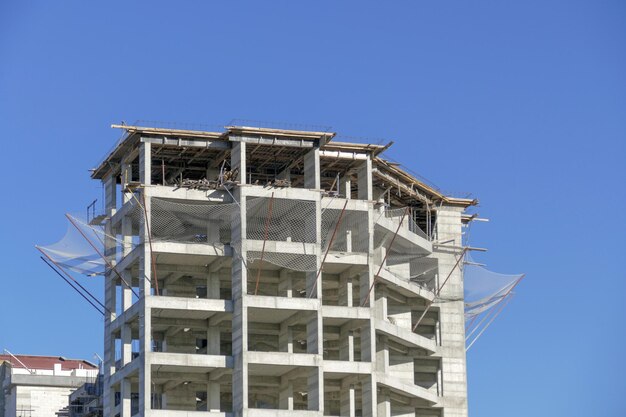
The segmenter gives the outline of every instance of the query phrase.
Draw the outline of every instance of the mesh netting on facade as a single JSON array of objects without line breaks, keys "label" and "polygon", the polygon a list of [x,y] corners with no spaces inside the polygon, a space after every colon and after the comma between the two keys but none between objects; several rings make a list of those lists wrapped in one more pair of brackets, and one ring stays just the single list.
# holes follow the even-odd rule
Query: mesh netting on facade
[{"label": "mesh netting on facade", "polygon": [[427,257],[430,252],[415,245],[409,244],[396,235],[396,231],[408,236],[414,235],[427,240],[427,235],[420,229],[412,218],[407,208],[387,210],[374,215],[374,249],[385,248],[386,254],[386,259],[383,270],[402,280],[408,280],[418,284],[422,287],[432,291],[436,288],[437,269],[437,259]]},{"label": "mesh netting on facade", "polygon": [[106,236],[102,227],[94,227],[87,224],[85,220],[77,216],[68,215],[68,221],[66,234],[60,241],[46,246],[35,246],[49,259],[58,264],[61,268],[81,274],[91,276],[102,274],[105,268],[105,261],[91,244],[95,245],[99,250],[104,251],[104,241]]},{"label": "mesh netting on facade", "polygon": [[512,296],[513,290],[523,278],[525,274],[502,274],[491,271],[480,265],[475,263],[470,256],[466,254],[466,262],[464,268],[464,296],[465,306],[466,340],[468,348],[473,344],[493,321]]},{"label": "mesh netting on facade", "polygon": [[239,208],[236,203],[222,203],[196,202],[192,203],[168,200],[159,198],[153,198],[151,214],[152,218],[151,225],[151,232],[153,241],[166,241],[190,243],[230,244],[232,224],[234,219],[238,218]]}]

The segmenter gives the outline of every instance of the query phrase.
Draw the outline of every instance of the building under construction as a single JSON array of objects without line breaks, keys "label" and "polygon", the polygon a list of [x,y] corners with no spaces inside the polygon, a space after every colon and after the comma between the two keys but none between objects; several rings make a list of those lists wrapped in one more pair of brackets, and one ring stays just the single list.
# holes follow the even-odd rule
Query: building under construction
[{"label": "building under construction", "polygon": [[447,196],[380,156],[387,146],[337,142],[332,133],[232,126],[218,132],[120,126],[127,133],[91,175],[104,185],[105,213],[90,222],[104,227],[105,289],[104,416],[248,416],[259,417],[302,416],[467,416],[467,400],[464,304],[462,227],[471,217],[464,211],[476,201]]}]

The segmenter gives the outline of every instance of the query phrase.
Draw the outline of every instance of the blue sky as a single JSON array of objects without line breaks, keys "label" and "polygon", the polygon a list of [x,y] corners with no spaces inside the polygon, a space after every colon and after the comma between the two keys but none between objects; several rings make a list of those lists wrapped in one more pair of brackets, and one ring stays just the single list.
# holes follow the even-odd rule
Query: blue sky
[{"label": "blue sky", "polygon": [[[80,2],[6,1],[0,2],[0,121],[3,186],[1,225],[0,347],[16,353],[50,354],[89,358],[102,350],[102,319],[39,261],[34,245],[52,243],[65,234],[65,211],[81,211],[102,192],[99,185],[89,179],[89,171],[121,134],[109,128],[110,123],[148,120],[223,126],[233,119],[330,126],[347,140],[356,137],[363,141],[395,140],[388,154],[452,194],[471,193],[480,200],[479,214],[492,220],[472,227],[472,245],[490,248],[488,253],[474,256],[495,271],[528,274],[511,303],[468,354],[470,413],[475,416],[626,416],[626,314],[624,269],[626,124],[626,3],[622,1],[540,1],[254,2]],[[98,281],[84,282],[100,292]]]}]

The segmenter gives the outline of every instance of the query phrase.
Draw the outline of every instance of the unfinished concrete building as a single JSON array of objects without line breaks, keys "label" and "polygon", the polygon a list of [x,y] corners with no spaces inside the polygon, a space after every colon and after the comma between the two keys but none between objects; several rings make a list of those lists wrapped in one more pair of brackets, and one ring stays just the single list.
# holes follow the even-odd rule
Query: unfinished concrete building
[{"label": "unfinished concrete building", "polygon": [[121,126],[127,133],[91,175],[104,183],[105,213],[92,221],[105,227],[105,305],[104,416],[112,416],[367,416],[401,416],[458,417],[467,415],[466,366],[462,269],[458,267],[463,252],[461,240],[465,209],[475,201],[445,196],[381,156],[386,146],[336,142],[332,133],[232,126],[221,132],[212,132]]}]

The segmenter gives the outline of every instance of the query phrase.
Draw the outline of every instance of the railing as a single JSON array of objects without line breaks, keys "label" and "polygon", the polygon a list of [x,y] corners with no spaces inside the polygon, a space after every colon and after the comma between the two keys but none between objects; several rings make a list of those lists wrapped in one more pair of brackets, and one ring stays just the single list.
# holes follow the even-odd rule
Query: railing
[{"label": "railing", "polygon": [[417,223],[414,219],[414,213],[413,209],[409,208],[407,214],[407,208],[400,208],[396,209],[385,209],[385,218],[391,218],[399,222],[404,216],[403,224],[403,228],[407,229],[411,232],[425,239],[430,240],[427,234],[419,227]]}]

